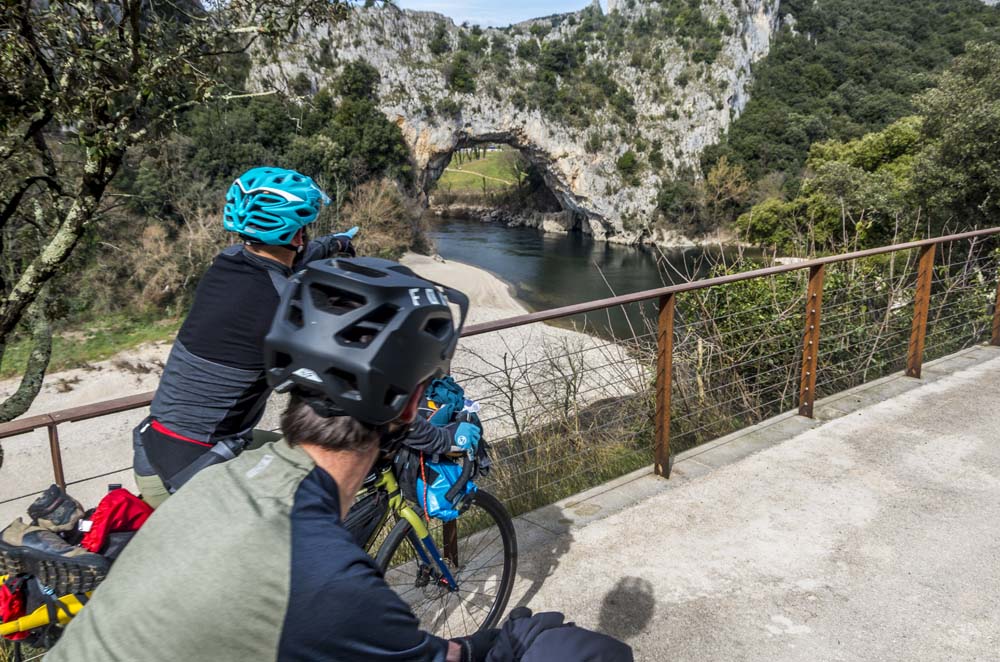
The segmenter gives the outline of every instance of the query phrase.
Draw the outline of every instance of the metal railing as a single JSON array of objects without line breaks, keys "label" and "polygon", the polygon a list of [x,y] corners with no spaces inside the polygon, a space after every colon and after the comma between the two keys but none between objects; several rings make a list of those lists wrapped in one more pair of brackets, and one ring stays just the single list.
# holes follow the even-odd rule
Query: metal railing
[{"label": "metal railing", "polygon": [[[970,257],[963,262],[940,261],[942,245],[968,241],[972,247],[983,239],[1000,235],[1000,228],[991,228],[723,275],[469,326],[462,336],[469,339],[489,333],[507,342],[502,332],[533,324],[652,301],[659,305],[649,328],[629,339],[597,339],[559,354],[517,358],[515,349],[505,352],[501,362],[480,361],[480,367],[458,377],[478,381],[477,398],[486,403],[503,401],[507,413],[483,419],[502,432],[498,464],[540,451],[525,442],[526,431],[515,412],[557,392],[559,397],[576,399],[574,411],[579,416],[579,402],[587,403],[587,415],[599,422],[586,428],[589,435],[619,434],[645,407],[652,415],[652,459],[656,474],[666,477],[670,474],[672,431],[688,445],[795,403],[801,416],[813,417],[819,373],[826,361],[857,349],[851,344],[858,335],[881,349],[882,355],[898,354],[908,377],[920,378],[930,322],[938,339],[968,326],[938,326],[949,319],[952,298],[931,309],[934,288],[950,294],[973,289],[968,278],[945,287],[942,280],[951,272],[962,273],[987,263],[993,265],[991,289],[989,341],[1000,346],[1000,283],[993,260]],[[679,296],[788,276],[807,276],[799,301],[803,325],[775,337],[778,349],[739,364],[745,379],[748,365],[756,384],[766,383],[750,402],[743,386],[732,381],[733,361],[716,363],[710,351],[703,351],[701,329],[724,320],[713,318],[676,321]],[[903,279],[897,289],[911,292],[904,298],[891,292],[871,329],[861,326],[824,337],[820,331],[826,314],[833,325],[847,316],[857,315],[858,300],[840,300],[836,291],[830,292],[824,305],[824,287],[832,268],[851,267],[878,256],[894,257],[906,251],[919,251],[913,281]],[[0,440],[46,427],[55,482],[65,486],[58,425],[148,407],[153,391],[0,424]],[[865,367],[834,375],[831,383],[844,387],[868,378],[874,348]],[[678,394],[675,372],[694,370],[690,364],[696,362],[696,395]],[[534,364],[547,362],[555,368],[547,378],[524,379]],[[739,332],[768,332],[769,320],[736,326]],[[627,448],[630,461],[650,461],[645,446]],[[791,379],[797,371],[797,393],[788,391],[787,380],[764,381],[769,374]],[[537,472],[533,485],[542,486],[546,464],[518,471]],[[640,358],[644,349],[655,352],[655,366],[645,367]],[[723,344],[734,331],[715,328],[714,342]],[[698,345],[678,358],[676,347],[690,342]],[[619,379],[625,385],[610,393],[606,383]],[[616,417],[623,401],[633,402],[633,408]],[[684,400],[686,408],[672,420],[678,399]],[[549,477],[557,482],[572,479],[573,475]],[[979,269],[977,290],[986,287]],[[644,393],[646,381],[652,382],[648,401]],[[514,487],[507,498],[523,496]],[[726,415],[729,428],[717,424]],[[536,416],[531,422],[536,426],[545,418]],[[597,446],[583,451],[599,455]],[[507,362],[516,361],[517,375]],[[969,331],[977,342],[979,329]]]}]

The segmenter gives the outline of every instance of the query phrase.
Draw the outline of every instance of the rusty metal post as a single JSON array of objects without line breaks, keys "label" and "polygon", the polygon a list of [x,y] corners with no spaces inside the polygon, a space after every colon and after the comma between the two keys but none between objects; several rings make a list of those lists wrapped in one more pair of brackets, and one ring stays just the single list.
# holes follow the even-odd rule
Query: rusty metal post
[{"label": "rusty metal post", "polygon": [[452,563],[453,567],[457,568],[459,564],[458,553],[458,542],[457,525],[455,521],[444,522],[442,531],[443,541],[443,556]]},{"label": "rusty metal post", "polygon": [[825,272],[824,265],[820,264],[810,268],[807,295],[802,357],[799,400],[799,415],[812,418],[814,405],[816,398],[816,389],[822,305],[823,284]]},{"label": "rusty metal post", "polygon": [[670,449],[670,432],[672,376],[673,335],[675,300],[674,293],[670,293],[661,298],[658,319],[657,344],[656,415],[656,434],[654,456],[655,474],[669,479],[673,461]]},{"label": "rusty metal post", "polygon": [[920,378],[922,365],[934,265],[936,245],[932,244],[922,248],[919,256],[918,277],[914,302],[914,309],[912,327],[908,350],[906,376]]},{"label": "rusty metal post", "polygon": [[47,425],[49,442],[55,482],[65,490],[66,484],[64,474],[58,431],[56,424]]},{"label": "rusty metal post", "polygon": [[997,292],[995,301],[993,321],[992,331],[991,344],[995,346],[1000,346],[1000,265],[998,265],[998,279]]}]

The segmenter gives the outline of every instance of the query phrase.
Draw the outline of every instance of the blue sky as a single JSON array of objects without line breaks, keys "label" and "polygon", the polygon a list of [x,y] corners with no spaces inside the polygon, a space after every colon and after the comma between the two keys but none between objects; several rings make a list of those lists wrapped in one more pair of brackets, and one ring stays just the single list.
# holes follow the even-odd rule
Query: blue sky
[{"label": "blue sky", "polygon": [[457,24],[467,21],[471,23],[486,26],[503,26],[537,17],[578,10],[590,4],[590,0],[549,0],[545,2],[522,0],[397,0],[396,4],[403,8],[438,12],[454,19]]}]

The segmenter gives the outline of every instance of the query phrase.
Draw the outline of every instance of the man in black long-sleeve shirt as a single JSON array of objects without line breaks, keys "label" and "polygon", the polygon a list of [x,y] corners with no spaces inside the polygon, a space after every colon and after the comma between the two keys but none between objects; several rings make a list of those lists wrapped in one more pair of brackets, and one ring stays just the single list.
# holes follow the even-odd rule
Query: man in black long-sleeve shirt
[{"label": "man in black long-sleeve shirt", "polygon": [[[240,176],[230,188],[224,213],[224,228],[239,234],[245,243],[226,248],[214,260],[198,285],[193,304],[171,351],[147,419],[134,432],[134,470],[139,491],[156,508],[190,473],[188,469],[221,441],[240,449],[255,436],[262,441],[268,437],[253,430],[262,417],[270,391],[264,373],[262,344],[288,278],[307,263],[354,251],[350,233],[330,235],[306,241],[304,227],[316,219],[322,205],[330,201],[311,179],[293,171],[276,168],[255,168]],[[452,446],[452,430],[434,427],[420,418],[414,423],[407,445],[429,453],[447,452]]]}]

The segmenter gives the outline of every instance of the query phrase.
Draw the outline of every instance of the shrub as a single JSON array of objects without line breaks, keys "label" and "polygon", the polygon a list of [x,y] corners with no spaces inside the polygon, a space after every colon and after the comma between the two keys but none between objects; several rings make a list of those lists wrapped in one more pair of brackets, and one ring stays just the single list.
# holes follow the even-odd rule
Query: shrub
[{"label": "shrub", "polygon": [[517,56],[522,59],[531,62],[535,61],[541,51],[538,42],[534,39],[528,39],[518,43],[516,50]]},{"label": "shrub", "polygon": [[641,169],[641,164],[635,152],[628,150],[619,157],[616,162],[617,169],[622,175],[624,179],[633,185],[636,183],[637,176]]},{"label": "shrub", "polygon": [[398,188],[392,181],[382,178],[365,183],[351,192],[349,201],[343,210],[341,224],[345,227],[358,226],[362,229],[357,238],[356,244],[359,254],[393,259],[397,259],[406,251],[412,248],[426,247],[426,240],[419,210]]},{"label": "shrub", "polygon": [[345,64],[343,71],[334,84],[334,90],[339,96],[349,99],[376,99],[378,86],[380,82],[380,75],[375,67],[362,59]]},{"label": "shrub", "polygon": [[436,108],[439,115],[446,117],[458,117],[462,111],[462,106],[460,102],[450,97],[445,97],[438,101]]},{"label": "shrub", "polygon": [[451,45],[448,36],[448,32],[444,22],[440,22],[435,25],[434,30],[428,44],[429,51],[433,54],[439,56],[451,50]]},{"label": "shrub", "polygon": [[604,137],[600,131],[592,131],[588,136],[585,145],[585,149],[590,153],[596,153],[600,151],[604,143]]},{"label": "shrub", "polygon": [[445,72],[445,76],[449,89],[456,92],[463,93],[474,93],[476,88],[474,75],[471,69],[471,64],[468,56],[464,51],[459,51],[454,55]]}]

